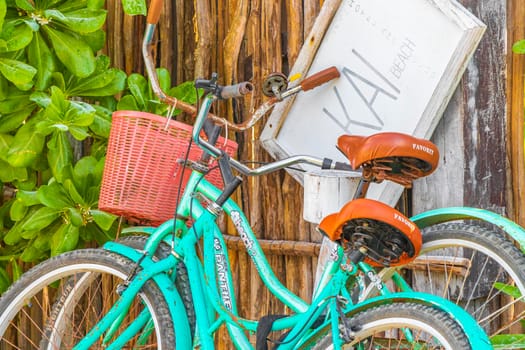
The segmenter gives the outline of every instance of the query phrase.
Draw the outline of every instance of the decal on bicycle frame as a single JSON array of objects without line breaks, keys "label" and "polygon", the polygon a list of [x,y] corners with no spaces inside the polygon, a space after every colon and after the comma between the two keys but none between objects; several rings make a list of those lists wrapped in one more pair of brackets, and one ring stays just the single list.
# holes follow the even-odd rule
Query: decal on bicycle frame
[{"label": "decal on bicycle frame", "polygon": [[223,253],[223,248],[219,239],[214,237],[214,243],[216,266],[217,266],[218,282],[222,300],[225,307],[230,311],[234,310],[233,309],[231,297],[231,293],[228,282],[227,277],[227,261],[226,257]]},{"label": "decal on bicycle frame", "polygon": [[375,273],[373,271],[369,271],[368,270],[367,275],[371,282],[377,289],[378,290],[382,290],[383,288],[383,284],[380,277]]},{"label": "decal on bicycle frame", "polygon": [[248,251],[248,253],[253,254],[252,250],[254,243],[249,237],[244,228],[242,224],[241,214],[237,211],[232,211],[230,215],[233,223],[238,231],[239,235],[242,240]]},{"label": "decal on bicycle frame", "polygon": [[339,248],[337,245],[333,244],[332,245],[329,255],[329,259],[334,262],[339,260]]}]

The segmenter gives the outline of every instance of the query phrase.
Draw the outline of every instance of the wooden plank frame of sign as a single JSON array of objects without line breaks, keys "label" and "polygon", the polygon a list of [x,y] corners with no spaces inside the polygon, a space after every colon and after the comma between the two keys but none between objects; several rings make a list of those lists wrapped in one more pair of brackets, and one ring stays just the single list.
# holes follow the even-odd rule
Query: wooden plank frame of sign
[{"label": "wooden plank frame of sign", "polygon": [[[263,146],[274,158],[281,159],[292,155],[305,154],[342,161],[347,161],[335,146],[338,137],[343,134],[368,135],[384,131],[402,132],[425,138],[430,138],[485,30],[485,25],[454,0],[399,0],[394,2],[378,0],[326,0],[312,29],[303,46],[289,75],[305,77],[330,66],[336,66],[341,73],[341,77],[315,89],[301,93],[276,105],[266,123],[260,138]],[[368,197],[377,199],[392,205],[396,203],[403,190],[400,186],[390,183],[370,187]],[[303,184],[303,173],[291,170],[290,174]],[[319,171],[312,168],[304,167],[305,171]]]},{"label": "wooden plank frame of sign", "polygon": [[[484,24],[454,0],[326,0],[312,29],[303,46],[289,76],[307,76],[330,66],[336,66],[342,74],[340,78],[315,89],[300,94],[277,105],[270,116],[260,137],[263,147],[277,160],[293,155],[304,154],[347,161],[334,147],[340,134],[370,135],[381,131],[398,131],[424,138],[430,138],[486,28]],[[325,204],[337,201],[339,207],[345,203],[344,194],[325,190],[329,188],[344,189],[349,201],[357,188],[357,182],[342,176],[339,180],[321,175],[306,176],[301,172],[290,170],[290,174],[305,186],[303,219],[317,224],[324,216],[340,209]],[[367,197],[377,199],[391,205],[397,202],[403,190],[398,184],[385,183],[370,186]],[[315,284],[316,288],[325,265],[336,248],[335,244],[324,237],[318,262]],[[319,173],[318,169],[304,167],[306,171]]]}]

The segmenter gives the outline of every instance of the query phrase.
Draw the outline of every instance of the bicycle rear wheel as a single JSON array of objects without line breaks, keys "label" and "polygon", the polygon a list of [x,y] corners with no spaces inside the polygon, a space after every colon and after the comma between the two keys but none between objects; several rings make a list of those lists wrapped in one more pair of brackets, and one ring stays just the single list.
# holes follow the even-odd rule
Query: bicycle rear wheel
[{"label": "bicycle rear wheel", "polygon": [[519,322],[525,315],[523,300],[525,293],[525,255],[506,237],[501,232],[472,224],[454,222],[432,226],[423,230],[423,245],[420,255],[404,274],[406,278],[411,284],[414,290],[426,292],[446,298],[465,308],[478,322],[489,336],[511,333],[524,333]]},{"label": "bicycle rear wheel", "polygon": [[[413,349],[467,350],[472,348],[467,336],[459,325],[445,312],[426,305],[401,302],[387,305],[383,305],[366,310],[359,313],[348,320],[354,329],[353,338],[346,342],[344,349],[402,349],[406,350]],[[324,337],[320,339],[311,347],[305,347],[317,350],[332,349],[333,345],[331,332],[327,326]]]},{"label": "bicycle rear wheel", "polygon": [[[43,262],[27,272],[4,293],[0,299],[0,349],[71,349],[100,319],[119,297],[119,290],[135,265],[132,261],[119,255],[98,249],[85,249],[66,253]],[[157,286],[152,281],[148,281],[136,297],[113,337],[123,334],[123,330],[141,314],[149,314],[144,323],[134,335],[129,337],[122,349],[175,349],[175,340],[173,324],[166,301]],[[104,339],[99,339],[89,349],[105,349]]]}]

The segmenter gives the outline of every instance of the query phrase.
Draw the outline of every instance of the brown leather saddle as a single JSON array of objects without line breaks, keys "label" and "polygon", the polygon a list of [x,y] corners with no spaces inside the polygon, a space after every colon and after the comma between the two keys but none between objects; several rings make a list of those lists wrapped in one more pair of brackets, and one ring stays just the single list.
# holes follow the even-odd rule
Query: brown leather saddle
[{"label": "brown leather saddle", "polygon": [[437,147],[430,141],[405,134],[393,132],[385,132],[367,136],[344,135],[338,138],[337,147],[349,160],[352,167],[356,170],[362,166],[364,179],[373,182],[381,182],[386,179],[410,188],[415,179],[429,175],[436,169],[439,159],[439,152]]}]

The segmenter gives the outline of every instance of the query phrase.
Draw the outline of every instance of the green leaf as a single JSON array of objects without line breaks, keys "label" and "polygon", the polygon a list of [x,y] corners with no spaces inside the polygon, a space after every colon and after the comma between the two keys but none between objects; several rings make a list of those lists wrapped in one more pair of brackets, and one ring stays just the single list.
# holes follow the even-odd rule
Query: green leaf
[{"label": "green leaf", "polygon": [[39,204],[41,204],[40,200],[39,200],[37,195],[37,191],[33,191],[21,190],[19,189],[16,194],[16,199],[23,203],[26,206],[31,206]]},{"label": "green leaf", "polygon": [[28,177],[28,173],[26,168],[24,167],[21,168],[13,167],[5,161],[0,159],[0,181],[5,182],[15,182],[16,180],[25,181]]},{"label": "green leaf", "polygon": [[93,121],[96,110],[89,104],[87,103],[76,101],[70,101],[70,107],[66,114],[65,118],[73,125],[80,126],[89,126]]},{"label": "green leaf", "polygon": [[54,72],[52,75],[52,80],[54,85],[58,88],[63,91],[65,91],[66,86],[64,76],[62,72]]},{"label": "green leaf", "polygon": [[72,180],[67,178],[64,182],[64,187],[67,192],[73,201],[75,203],[84,206],[87,204],[76,188]]},{"label": "green leaf", "polygon": [[20,257],[21,260],[25,262],[36,262],[41,259],[42,259],[43,255],[43,252],[38,249],[32,244],[30,243],[31,244],[27,245]]},{"label": "green leaf", "polygon": [[19,89],[24,91],[29,90],[32,86],[32,80],[36,73],[36,69],[29,65],[20,61],[9,59],[4,58],[0,58],[0,71],[5,78],[15,84]]},{"label": "green leaf", "polygon": [[28,48],[28,62],[37,69],[35,85],[35,90],[44,90],[49,87],[52,75],[56,68],[55,59],[51,51],[41,36],[40,32],[36,32],[34,38]]},{"label": "green leaf", "polygon": [[494,349],[504,349],[508,350],[513,349],[525,349],[525,334],[506,334],[504,335],[495,335],[490,338]]},{"label": "green leaf", "polygon": [[[4,202],[0,207],[0,229],[3,233],[7,231],[9,226],[10,228],[13,221],[9,219],[9,211],[12,204],[15,200],[16,199],[12,198],[11,199]],[[6,255],[5,253],[2,255]]]},{"label": "green leaf", "polygon": [[19,279],[21,276],[23,272],[22,273],[22,269],[18,264],[18,262],[14,259],[10,261],[10,262],[13,278],[13,282]]},{"label": "green leaf", "polygon": [[70,224],[65,224],[58,229],[53,235],[51,241],[51,255],[53,256],[75,249],[78,243],[79,239],[79,228]]},{"label": "green leaf", "polygon": [[27,0],[16,0],[15,2],[17,7],[27,12],[34,12],[35,10],[34,5],[33,7],[32,3]]},{"label": "green leaf", "polygon": [[74,32],[83,33],[89,33],[101,29],[105,22],[106,18],[106,11],[102,9],[93,9],[83,8],[77,10],[66,12],[62,12],[55,10],[49,10],[45,11],[46,15],[62,23]]},{"label": "green leaf", "polygon": [[90,213],[93,218],[93,219],[97,225],[101,228],[106,231],[110,229],[114,222],[117,218],[117,216],[110,214],[100,210],[96,210],[92,209],[94,210],[90,210]]},{"label": "green leaf", "polygon": [[[41,171],[42,170],[33,169],[32,170],[32,171],[28,173],[26,171],[26,176],[24,177],[20,177],[15,180],[13,180],[13,184],[18,190],[31,191],[35,190],[35,189],[37,185],[37,172],[33,170]],[[27,170],[27,168],[21,168],[21,170]],[[41,178],[43,179],[44,177],[42,174]],[[38,166],[36,167],[31,167],[34,168],[38,168]]]},{"label": "green leaf", "polygon": [[141,110],[138,106],[135,98],[131,95],[124,95],[120,100],[117,105],[117,110],[132,110],[136,111]]},{"label": "green leaf", "polygon": [[9,95],[8,91],[9,91],[8,81],[1,75],[0,76],[0,101],[1,101],[5,100],[8,96]]},{"label": "green leaf", "polygon": [[63,114],[69,109],[70,103],[66,98],[62,90],[55,86],[52,86],[50,90],[51,90],[51,103],[46,109],[45,118],[50,120],[57,121],[61,120]]},{"label": "green leaf", "polygon": [[[0,30],[2,30],[3,25],[5,16],[6,14],[7,6],[6,1],[0,1]],[[1,289],[0,291],[0,295],[2,293]]]},{"label": "green leaf", "polygon": [[8,114],[0,115],[0,133],[7,133],[15,130],[22,125],[29,115],[30,116],[34,109],[32,105],[29,105],[28,108]]},{"label": "green leaf", "polygon": [[51,97],[46,93],[40,91],[36,91],[30,95],[29,99],[37,104],[39,107],[46,108],[52,103]]},{"label": "green leaf", "polygon": [[88,44],[81,40],[69,34],[54,29],[49,26],[43,26],[44,29],[49,38],[57,56],[67,69],[77,76],[82,77],[86,77],[93,73],[96,63],[94,53]]},{"label": "green leaf", "polygon": [[106,33],[103,29],[88,33],[78,34],[79,38],[81,39],[88,44],[93,51],[93,52],[97,52],[104,48],[104,47],[106,43]]},{"label": "green leaf", "polygon": [[47,157],[51,171],[54,177],[60,182],[64,181],[62,170],[65,166],[72,164],[73,160],[73,151],[70,143],[67,137],[67,134],[62,132],[54,132],[51,137],[47,144],[49,151],[47,154]]},{"label": "green leaf", "polygon": [[37,193],[37,197],[40,202],[47,207],[58,211],[62,210],[66,208],[73,207],[75,204],[71,199],[66,191],[62,185],[57,182],[53,182],[48,185],[44,185],[38,188]]},{"label": "green leaf", "polygon": [[[6,271],[3,267],[0,267],[0,295],[4,293],[7,290],[11,283],[9,276]],[[0,7],[1,9],[1,4]]]},{"label": "green leaf", "polygon": [[74,126],[76,125],[73,125],[69,126],[69,131],[73,137],[77,140],[81,141],[87,139],[85,138],[89,137],[89,134],[86,128],[82,127]]},{"label": "green leaf", "polygon": [[46,207],[42,207],[31,215],[26,222],[22,225],[22,229],[26,231],[38,230],[42,230],[48,226],[57,219],[60,215],[60,211],[54,208]]},{"label": "green leaf", "polygon": [[100,245],[101,245],[110,240],[114,240],[116,235],[114,231],[105,231],[101,229],[98,225],[91,223],[86,226],[80,228],[81,233],[83,238],[84,237],[90,240],[94,239]]},{"label": "green leaf", "polygon": [[0,102],[0,114],[7,114],[19,111],[25,108],[32,103],[29,99],[30,95],[26,92],[24,92],[14,88],[8,90],[7,97]]},{"label": "green leaf", "polygon": [[[59,4],[56,8],[63,13],[66,12],[77,10],[85,7],[89,5],[87,0],[65,0],[67,1],[61,0],[46,0],[48,1],[52,1]],[[45,7],[48,8],[52,8],[55,6],[49,6],[49,5]]]},{"label": "green leaf", "polygon": [[21,233],[23,239],[27,240],[31,240],[36,237],[39,231],[40,230],[23,230]]},{"label": "green leaf", "polygon": [[14,138],[12,135],[6,134],[0,134],[0,159],[8,160],[7,159],[6,154],[10,148]]},{"label": "green leaf", "polygon": [[503,283],[499,282],[495,282],[493,287],[512,297],[516,299],[521,299],[521,293],[518,287],[513,286]]},{"label": "green leaf", "polygon": [[18,221],[7,233],[4,237],[4,242],[8,245],[15,245],[21,241],[23,239],[21,233],[22,233],[22,229],[21,228],[22,224]]},{"label": "green leaf", "polygon": [[0,32],[0,37],[4,42],[3,46],[0,50],[0,52],[10,52],[22,50],[24,48],[29,45],[33,38],[33,30],[25,22],[14,20],[16,21],[5,21],[2,29]]},{"label": "green leaf", "polygon": [[171,79],[170,74],[168,70],[164,68],[157,68],[156,71],[158,78],[160,87],[161,87],[163,91],[166,91],[171,88]]},{"label": "green leaf", "polygon": [[69,208],[68,209],[69,217],[71,224],[77,227],[80,227],[84,225],[84,222],[83,217],[79,209],[71,207]]},{"label": "green leaf", "polygon": [[20,221],[26,214],[28,210],[28,206],[22,201],[18,199],[11,204],[10,212],[9,212],[11,220],[16,221]]},{"label": "green leaf", "polygon": [[147,10],[145,0],[122,0],[123,8],[125,13],[129,15],[146,15]]},{"label": "green leaf", "polygon": [[125,89],[126,75],[123,71],[116,69],[108,69],[101,73],[93,75],[87,78],[81,80],[70,89],[68,89],[68,93],[73,96],[112,96]]},{"label": "green leaf", "polygon": [[93,178],[94,169],[97,167],[98,163],[97,159],[91,156],[85,156],[76,163],[74,167],[74,176],[75,180],[84,182],[88,180],[89,178]]},{"label": "green leaf", "polygon": [[128,78],[127,82],[129,90],[136,100],[139,107],[144,108],[148,99],[148,84],[146,80],[142,75],[138,74],[131,74]]},{"label": "green leaf", "polygon": [[101,112],[97,112],[94,117],[93,123],[90,125],[90,129],[93,133],[106,139],[109,137],[110,130],[111,126],[111,118],[105,114]]},{"label": "green leaf", "polygon": [[99,9],[104,8],[105,2],[105,0],[87,0],[87,7],[91,9]]},{"label": "green leaf", "polygon": [[94,181],[98,185],[100,182],[100,178],[95,178],[97,174],[96,174],[95,170],[97,167],[97,160],[91,156],[87,156],[80,159],[75,165],[73,172],[72,178],[75,188],[83,197],[86,204],[89,204],[93,202],[89,195],[89,190],[93,185]]},{"label": "green leaf", "polygon": [[53,235],[55,231],[50,229],[51,230],[40,231],[33,242],[33,246],[40,251],[44,252],[50,250],[52,235]]},{"label": "green leaf", "polygon": [[43,135],[35,130],[34,124],[26,123],[18,130],[14,138],[10,149],[7,155],[7,160],[10,165],[14,167],[27,167],[34,163],[37,157],[39,157],[43,149],[45,139]]},{"label": "green leaf", "polygon": [[[195,89],[193,81],[186,81],[171,89],[168,92],[169,95],[175,97],[180,100],[184,101],[191,104],[195,104],[198,99],[197,92]],[[201,90],[198,95],[202,94]]]},{"label": "green leaf", "polygon": [[513,52],[520,54],[525,54],[525,39],[523,40],[517,41],[517,42],[513,44],[512,48]]}]

